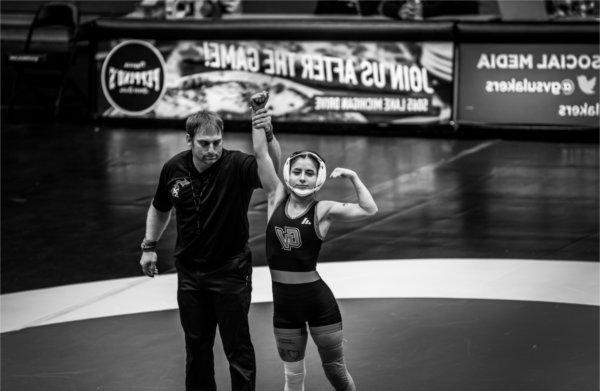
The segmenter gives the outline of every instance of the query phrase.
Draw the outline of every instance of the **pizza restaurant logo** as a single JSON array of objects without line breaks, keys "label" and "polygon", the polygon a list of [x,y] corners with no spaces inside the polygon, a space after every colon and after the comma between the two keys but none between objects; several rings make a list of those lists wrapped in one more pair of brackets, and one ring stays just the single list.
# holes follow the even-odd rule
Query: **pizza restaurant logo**
[{"label": "pizza restaurant logo", "polygon": [[150,112],[165,92],[165,62],[160,52],[148,42],[140,40],[127,40],[114,47],[107,56],[102,66],[101,75],[102,90],[109,103],[116,109],[128,115],[142,115]]}]

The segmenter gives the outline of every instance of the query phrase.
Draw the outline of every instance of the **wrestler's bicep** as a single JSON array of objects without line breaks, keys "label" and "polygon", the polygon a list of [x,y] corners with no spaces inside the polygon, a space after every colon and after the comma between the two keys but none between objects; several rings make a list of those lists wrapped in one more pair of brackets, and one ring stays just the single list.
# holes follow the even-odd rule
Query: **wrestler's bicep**
[{"label": "wrestler's bicep", "polygon": [[328,209],[327,216],[330,220],[335,221],[353,221],[362,219],[369,216],[368,213],[357,204],[355,203],[349,203],[333,202]]}]

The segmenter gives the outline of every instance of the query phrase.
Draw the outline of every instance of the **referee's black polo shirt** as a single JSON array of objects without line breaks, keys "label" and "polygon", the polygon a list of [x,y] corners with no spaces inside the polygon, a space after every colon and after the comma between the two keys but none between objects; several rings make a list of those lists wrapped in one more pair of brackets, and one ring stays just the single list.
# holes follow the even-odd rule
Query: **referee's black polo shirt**
[{"label": "referee's black polo shirt", "polygon": [[177,224],[177,238],[174,256],[186,265],[198,267],[207,271],[222,266],[226,260],[244,251],[249,237],[249,226],[247,214],[250,199],[254,189],[261,187],[255,157],[242,152],[223,149],[221,158],[202,173],[198,172],[193,163],[191,150],[184,151],[171,158],[162,168],[157,189],[152,204],[159,211],[166,212],[175,207]]}]

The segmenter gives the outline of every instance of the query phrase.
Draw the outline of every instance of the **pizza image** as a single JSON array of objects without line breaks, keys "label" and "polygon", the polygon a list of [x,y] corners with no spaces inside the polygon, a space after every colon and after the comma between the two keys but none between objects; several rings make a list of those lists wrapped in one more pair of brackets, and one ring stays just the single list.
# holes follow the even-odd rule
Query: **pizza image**
[{"label": "pizza image", "polygon": [[[167,87],[167,91],[151,112],[149,116],[161,118],[184,118],[200,110],[210,110],[219,113],[224,119],[235,120],[247,120],[251,117],[250,104],[250,97],[257,92],[265,90],[269,92],[269,99],[266,106],[274,120],[301,121],[311,120],[322,121],[351,122],[366,122],[365,118],[359,113],[314,113],[310,105],[311,99],[316,95],[323,94],[320,90],[297,83],[287,79],[255,73],[242,71],[213,71],[199,73],[182,77],[174,83]],[[107,110],[105,115],[114,117],[124,115],[112,108]]]},{"label": "pizza image", "polygon": [[250,117],[250,96],[257,92],[264,90],[269,92],[270,97],[266,107],[273,117],[281,117],[301,111],[310,98],[320,92],[313,88],[307,87],[286,79],[260,74],[242,71],[212,71],[182,77],[174,88],[168,89],[166,95],[171,99],[158,103],[156,110],[158,115],[163,111],[171,112],[173,110],[185,116],[200,109],[212,110],[224,115],[231,114],[243,115],[246,119]]}]

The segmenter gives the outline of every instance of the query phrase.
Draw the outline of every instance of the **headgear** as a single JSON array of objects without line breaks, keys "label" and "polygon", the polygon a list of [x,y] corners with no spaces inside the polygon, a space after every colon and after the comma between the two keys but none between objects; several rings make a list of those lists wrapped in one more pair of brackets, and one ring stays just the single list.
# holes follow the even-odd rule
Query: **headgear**
[{"label": "headgear", "polygon": [[[300,197],[304,197],[312,194],[318,191],[323,185],[326,179],[326,167],[324,162],[322,158],[317,154],[313,152],[309,151],[299,151],[291,154],[286,160],[283,169],[283,174],[284,180],[288,188],[293,192]],[[316,184],[315,188],[311,189],[301,189],[295,188],[289,184],[290,176],[291,162],[296,158],[304,155],[312,157],[318,162],[318,168]]]}]

